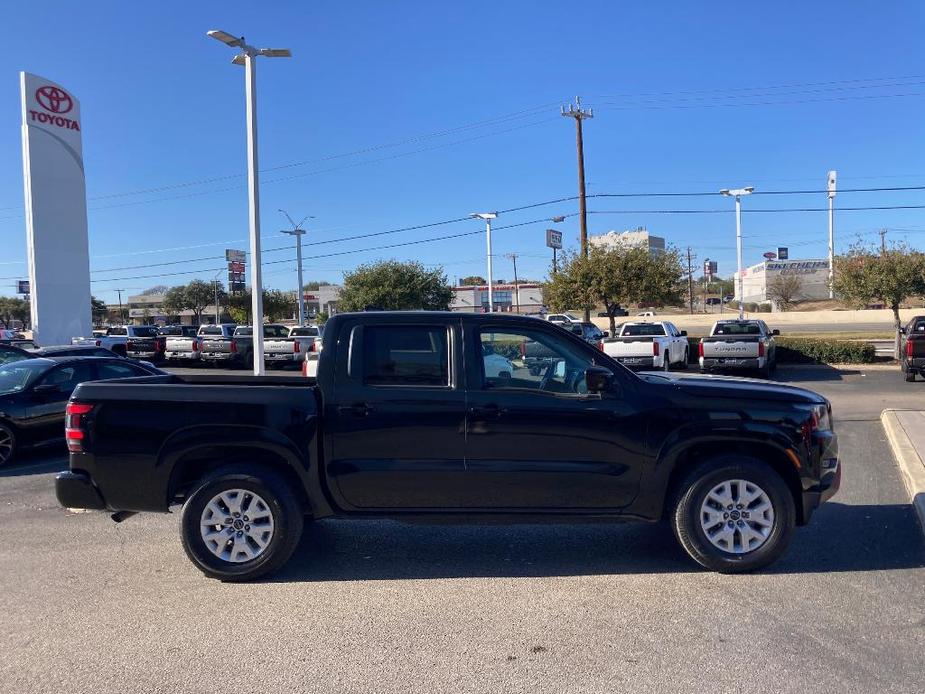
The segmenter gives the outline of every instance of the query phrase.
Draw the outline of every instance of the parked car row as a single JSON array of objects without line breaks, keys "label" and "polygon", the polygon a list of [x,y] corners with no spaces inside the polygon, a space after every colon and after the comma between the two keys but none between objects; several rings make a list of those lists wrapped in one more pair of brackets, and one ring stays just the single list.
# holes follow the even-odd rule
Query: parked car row
[{"label": "parked car row", "polygon": [[[72,345],[101,348],[122,356],[150,361],[155,364],[208,364],[235,368],[251,366],[253,362],[253,326],[224,323],[195,326],[118,326],[106,329],[104,334],[86,338],[72,338]],[[314,342],[320,338],[323,328],[316,326],[299,326],[291,327],[279,324],[265,324],[263,328],[265,363],[270,366],[300,364]]]}]

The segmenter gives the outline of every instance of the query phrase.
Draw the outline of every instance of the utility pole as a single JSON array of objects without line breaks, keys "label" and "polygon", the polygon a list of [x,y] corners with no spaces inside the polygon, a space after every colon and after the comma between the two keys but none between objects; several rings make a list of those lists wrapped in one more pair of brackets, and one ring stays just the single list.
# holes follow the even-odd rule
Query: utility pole
[{"label": "utility pole", "polygon": [[304,325],[305,312],[304,307],[303,272],[302,262],[301,241],[301,237],[307,233],[302,227],[303,223],[311,216],[307,215],[297,224],[285,210],[279,209],[278,211],[284,214],[291,224],[293,228],[290,230],[281,230],[282,233],[296,237],[297,262],[297,276],[298,288],[297,292],[298,306],[298,326]]},{"label": "utility pole", "polygon": [[121,289],[116,289],[117,293],[118,293],[119,309],[120,324],[124,325],[125,321],[124,322],[123,309],[121,294],[125,290]]},{"label": "utility pole", "polygon": [[[579,206],[580,236],[581,256],[586,259],[588,255],[586,195],[583,146],[582,120],[593,118],[593,109],[582,109],[580,98],[576,96],[576,105],[569,104],[568,109],[563,106],[561,110],[561,116],[573,118],[576,123],[576,136],[578,167]],[[590,321],[590,309],[585,307],[584,318],[586,322]]]},{"label": "utility pole", "polygon": [[516,264],[517,254],[512,252],[505,255],[505,257],[511,260],[513,264],[514,280],[514,295],[516,312],[520,315],[519,287]]},{"label": "utility pole", "polygon": [[881,255],[885,254],[887,249],[886,250],[886,245],[885,238],[888,230],[884,228],[878,231],[881,238]]},{"label": "utility pole", "polygon": [[691,247],[687,247],[688,282],[689,294],[689,312],[692,316],[693,310],[694,293],[693,286],[692,251]]},{"label": "utility pole", "polygon": [[218,300],[218,276],[222,271],[222,269],[219,269],[216,274],[213,278],[214,300],[215,325],[220,324],[220,312]]}]

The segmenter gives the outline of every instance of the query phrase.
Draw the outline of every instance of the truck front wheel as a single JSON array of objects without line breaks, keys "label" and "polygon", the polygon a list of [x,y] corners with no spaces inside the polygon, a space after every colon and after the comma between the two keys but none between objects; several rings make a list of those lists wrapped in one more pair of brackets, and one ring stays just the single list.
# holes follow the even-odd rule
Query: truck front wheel
[{"label": "truck front wheel", "polygon": [[723,573],[736,573],[752,571],[766,566],[777,560],[789,545],[795,524],[796,513],[793,496],[781,476],[766,464],[756,459],[730,455],[716,457],[696,467],[681,483],[672,519],[673,529],[678,540],[689,556],[706,568]]},{"label": "truck front wheel", "polygon": [[228,467],[217,471],[199,483],[188,497],[183,507],[180,526],[182,544],[190,560],[207,576],[230,582],[249,581],[279,569],[290,558],[300,539],[304,523],[303,512],[296,497],[283,480],[271,471],[260,468]]}]

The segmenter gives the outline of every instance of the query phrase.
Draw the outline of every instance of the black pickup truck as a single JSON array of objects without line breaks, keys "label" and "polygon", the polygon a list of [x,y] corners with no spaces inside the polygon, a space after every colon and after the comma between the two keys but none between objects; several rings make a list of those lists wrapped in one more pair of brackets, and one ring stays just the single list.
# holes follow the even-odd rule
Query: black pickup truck
[{"label": "black pickup truck", "polygon": [[925,315],[912,318],[908,324],[901,329],[902,336],[901,355],[901,367],[905,375],[905,380],[911,382],[915,380],[917,374],[925,377]]},{"label": "black pickup truck", "polygon": [[[137,512],[166,512],[181,503],[181,540],[190,559],[205,575],[231,581],[250,580],[282,566],[297,546],[306,519],[385,517],[417,522],[556,522],[611,519],[655,522],[668,518],[681,545],[700,565],[724,573],[763,568],[784,553],[796,525],[808,523],[815,508],[838,490],[841,475],[830,405],[823,397],[804,389],[729,378],[634,374],[590,344],[556,326],[528,317],[430,312],[336,314],[327,324],[316,379],[285,377],[158,376],[79,385],[69,404],[65,431],[70,450],[70,470],[56,477],[57,498],[66,507],[110,510],[117,521]],[[551,355],[539,371],[524,363],[525,343],[540,342]],[[489,362],[501,358],[511,365],[502,370]]]}]

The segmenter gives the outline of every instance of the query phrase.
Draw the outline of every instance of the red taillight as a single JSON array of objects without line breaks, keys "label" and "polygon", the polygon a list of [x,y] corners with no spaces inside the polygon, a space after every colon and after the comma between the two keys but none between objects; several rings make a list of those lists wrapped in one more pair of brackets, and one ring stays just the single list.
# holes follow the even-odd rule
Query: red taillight
[{"label": "red taillight", "polygon": [[302,367],[301,369],[303,377],[307,377],[308,375],[308,366],[307,357],[302,363]]},{"label": "red taillight", "polygon": [[660,352],[660,347],[658,342],[653,341],[653,356],[659,356]]},{"label": "red taillight", "polygon": [[905,352],[906,356],[910,358],[914,356],[914,346],[912,340],[907,340],[905,347]]},{"label": "red taillight", "polygon": [[237,344],[233,339],[230,344],[230,352],[233,353],[237,353],[238,351]]},{"label": "red taillight", "polygon": [[96,340],[95,342],[95,346],[100,347],[101,345],[101,340]]},{"label": "red taillight", "polygon": [[65,426],[65,437],[69,452],[82,452],[83,448],[83,442],[85,438],[85,432],[82,427],[83,423],[83,416],[89,413],[93,410],[94,406],[89,404],[74,402],[69,402],[66,407]]},{"label": "red taillight", "polygon": [[301,352],[300,344],[298,341],[294,341],[293,353],[297,354]]},{"label": "red taillight", "polygon": [[197,353],[200,349],[200,344],[198,340],[199,339],[194,339],[192,343],[192,351]]},{"label": "red taillight", "polygon": [[759,340],[758,345],[758,356],[760,357],[764,357],[765,355],[765,346],[764,342]]},{"label": "red taillight", "polygon": [[604,345],[603,341],[598,341],[596,346],[599,350],[604,351]]},{"label": "red taillight", "polygon": [[698,343],[698,356],[702,358],[703,356],[704,358],[704,345],[702,341]]}]

